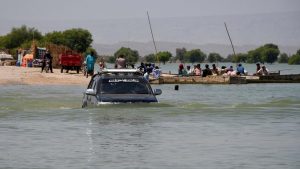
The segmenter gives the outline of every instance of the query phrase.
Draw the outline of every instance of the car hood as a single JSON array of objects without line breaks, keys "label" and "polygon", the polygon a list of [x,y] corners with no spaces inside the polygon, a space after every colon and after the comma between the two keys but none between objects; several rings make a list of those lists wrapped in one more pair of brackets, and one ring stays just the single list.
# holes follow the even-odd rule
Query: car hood
[{"label": "car hood", "polygon": [[134,103],[135,102],[157,102],[157,100],[155,96],[146,94],[125,94],[127,95],[121,94],[103,94],[99,96],[98,99],[99,102],[113,102],[111,103],[122,102],[120,103],[130,102]]}]

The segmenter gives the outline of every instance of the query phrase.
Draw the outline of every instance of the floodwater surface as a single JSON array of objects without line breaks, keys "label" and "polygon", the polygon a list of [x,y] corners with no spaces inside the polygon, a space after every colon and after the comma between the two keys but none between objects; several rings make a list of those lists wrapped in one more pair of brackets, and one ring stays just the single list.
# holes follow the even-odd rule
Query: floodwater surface
[{"label": "floodwater surface", "polygon": [[152,88],[161,88],[163,92],[158,98],[161,103],[155,104],[124,104],[102,105],[97,107],[82,109],[81,104],[83,93],[86,87],[80,86],[29,86],[25,85],[7,86],[1,86],[0,95],[0,168],[28,169],[37,168],[47,169],[54,168],[76,169],[89,168],[123,169],[142,168],[147,169],[168,168],[172,169],[193,168],[244,168],[300,169],[300,84],[248,84],[246,85],[179,85],[179,91],[174,90],[174,85],[153,85]]}]

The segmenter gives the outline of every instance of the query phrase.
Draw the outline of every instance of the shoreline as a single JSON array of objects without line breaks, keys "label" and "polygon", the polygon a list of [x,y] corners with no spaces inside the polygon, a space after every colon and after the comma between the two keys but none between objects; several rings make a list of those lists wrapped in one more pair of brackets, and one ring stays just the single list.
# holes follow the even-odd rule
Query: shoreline
[{"label": "shoreline", "polygon": [[[0,66],[0,86],[7,85],[78,85],[86,87],[90,81],[91,77],[86,78],[81,71],[78,75],[75,71],[69,71],[69,73],[61,73],[61,69],[53,69],[53,73],[40,72],[42,68],[38,67],[27,67],[5,66]],[[259,83],[300,83],[300,74],[281,75],[267,76],[263,76],[259,77],[257,76],[233,77],[213,76],[204,78],[195,76],[187,77],[180,77],[172,75],[167,74],[163,74],[160,79],[154,79],[150,80],[150,84],[236,84]]]},{"label": "shoreline", "polygon": [[87,86],[90,80],[91,75],[87,79],[81,72],[77,75],[76,71],[69,71],[69,73],[62,73],[61,74],[60,69],[53,69],[53,73],[47,73],[45,72],[41,73],[41,68],[27,67],[5,66],[0,66],[0,85],[78,85]]}]

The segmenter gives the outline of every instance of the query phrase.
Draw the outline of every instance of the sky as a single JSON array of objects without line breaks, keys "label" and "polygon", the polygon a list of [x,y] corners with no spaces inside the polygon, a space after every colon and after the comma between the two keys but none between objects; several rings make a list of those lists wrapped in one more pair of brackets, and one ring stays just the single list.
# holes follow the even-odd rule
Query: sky
[{"label": "sky", "polygon": [[[44,34],[48,32],[57,31],[63,31],[67,29],[80,27],[89,30],[92,34],[95,43],[115,43],[125,41],[139,41],[143,42],[151,40],[149,36],[149,30],[147,18],[147,11],[149,12],[156,39],[159,41],[171,41],[201,44],[206,43],[227,43],[228,39],[224,36],[224,21],[227,20],[234,39],[238,44],[261,44],[267,42],[298,46],[300,42],[300,24],[298,20],[300,17],[300,0],[0,0],[0,36],[4,35],[10,32],[12,27],[19,27],[23,24],[37,29]],[[267,14],[268,17],[256,14]],[[198,17],[193,20],[190,17]],[[285,14],[290,12],[294,14]]]},{"label": "sky", "polygon": [[148,10],[152,17],[174,17],[197,16],[229,15],[236,14],[249,14],[264,13],[283,12],[300,11],[300,0],[1,0],[0,15],[1,24],[6,24],[2,21],[11,20],[86,20],[124,18],[137,18],[144,17]]}]

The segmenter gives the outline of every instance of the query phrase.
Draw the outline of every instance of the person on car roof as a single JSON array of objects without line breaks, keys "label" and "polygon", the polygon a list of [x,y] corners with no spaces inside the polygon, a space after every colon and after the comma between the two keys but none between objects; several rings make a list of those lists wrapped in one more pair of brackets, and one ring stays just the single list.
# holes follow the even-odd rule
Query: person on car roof
[{"label": "person on car roof", "polygon": [[123,69],[126,68],[126,61],[124,55],[120,54],[122,55],[118,56],[118,58],[117,58],[115,63],[115,67],[119,69]]}]

